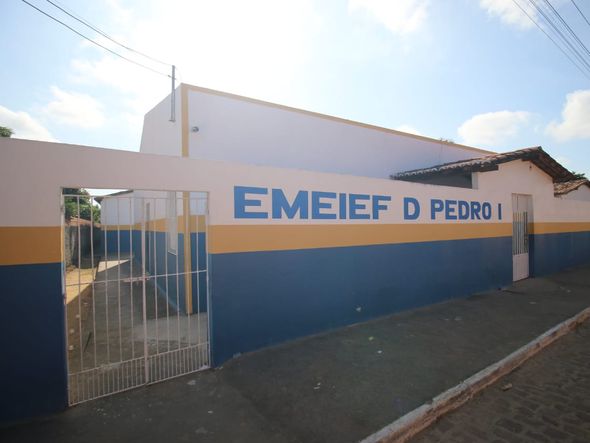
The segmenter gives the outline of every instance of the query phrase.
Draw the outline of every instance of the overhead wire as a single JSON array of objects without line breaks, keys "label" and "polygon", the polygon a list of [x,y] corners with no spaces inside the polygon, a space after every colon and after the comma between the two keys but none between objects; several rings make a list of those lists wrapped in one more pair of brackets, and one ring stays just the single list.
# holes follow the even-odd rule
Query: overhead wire
[{"label": "overhead wire", "polygon": [[117,45],[129,51],[137,54],[150,60],[160,64],[168,66],[172,66],[172,64],[164,62],[151,56],[139,51],[132,48],[116,40],[112,37],[100,29],[72,11],[67,9],[62,5],[58,2],[55,2],[51,0],[45,0],[50,4],[60,10],[67,15],[81,23],[87,27],[101,35]]},{"label": "overhead wire", "polygon": [[583,12],[582,11],[575,2],[574,0],[571,0],[573,4],[583,18],[590,27],[590,22]]},{"label": "overhead wire", "polygon": [[553,13],[558,19],[570,34],[577,42],[581,48],[583,48],[586,53],[590,56],[590,52],[586,46],[581,40],[578,36],[564,19],[560,13],[553,7],[549,0],[543,0],[546,5],[550,8]]},{"label": "overhead wire", "polygon": [[171,75],[162,72],[145,65],[137,61],[131,59],[99,43],[83,34],[62,21],[32,4],[26,0],[20,0],[23,2],[49,18],[60,24],[76,34],[81,37],[97,46],[122,59],[152,72],[166,77],[171,78]]},{"label": "overhead wire", "polygon": [[517,0],[512,0],[515,5],[522,11],[541,32],[561,51],[580,72],[586,77],[590,80],[590,72],[586,72],[555,40],[551,35],[547,33],[539,23],[519,4]]},{"label": "overhead wire", "polygon": [[543,8],[534,0],[528,0],[529,2],[544,19],[545,21],[550,27],[561,39],[567,46],[575,57],[590,71],[590,63],[578,50],[566,35],[562,31],[556,23],[548,16]]}]

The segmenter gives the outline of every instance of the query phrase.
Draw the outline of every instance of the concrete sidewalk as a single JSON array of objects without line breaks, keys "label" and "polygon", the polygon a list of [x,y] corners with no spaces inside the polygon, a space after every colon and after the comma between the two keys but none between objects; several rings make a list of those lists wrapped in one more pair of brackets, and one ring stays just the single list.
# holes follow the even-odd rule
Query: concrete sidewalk
[{"label": "concrete sidewalk", "polygon": [[500,291],[495,291],[399,314],[239,357],[229,362],[221,369],[195,374],[76,406],[63,413],[38,421],[0,430],[0,441],[74,442],[85,441],[118,441],[289,442],[354,442],[366,437],[482,369],[496,362],[557,324],[590,306],[590,265],[542,278],[525,280]]}]

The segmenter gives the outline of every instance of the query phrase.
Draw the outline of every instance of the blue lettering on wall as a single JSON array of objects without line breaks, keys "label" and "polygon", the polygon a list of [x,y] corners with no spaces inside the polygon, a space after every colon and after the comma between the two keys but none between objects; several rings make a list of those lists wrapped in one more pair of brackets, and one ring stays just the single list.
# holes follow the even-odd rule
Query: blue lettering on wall
[{"label": "blue lettering on wall", "polygon": [[[238,219],[269,219],[269,214],[274,219],[283,219],[346,220],[379,220],[385,211],[390,210],[388,202],[392,201],[392,196],[351,193],[342,193],[319,191],[309,191],[300,190],[290,201],[281,188],[272,188],[269,196],[269,188],[258,187],[234,186],[234,217]],[[458,221],[471,220],[491,220],[495,215],[492,203],[487,202],[432,198],[430,202],[430,220]],[[420,203],[415,197],[403,197],[403,220],[419,220],[422,211]],[[497,219],[502,220],[502,205],[497,203]]]},{"label": "blue lettering on wall", "polygon": [[392,196],[363,194],[314,191],[309,192],[300,190],[290,202],[282,189],[278,188],[271,189],[269,202],[269,189],[260,187],[234,186],[234,218],[239,219],[269,219],[269,212],[255,208],[267,207],[272,219],[323,219],[333,220],[338,218],[342,220],[351,219],[380,219],[383,212],[389,209],[388,203],[392,200]]},{"label": "blue lettering on wall", "polygon": [[458,219],[461,220],[466,220],[469,218],[470,210],[470,206],[468,202],[467,201],[459,200],[458,205]]},{"label": "blue lettering on wall", "polygon": [[324,201],[327,199],[331,200],[336,199],[336,193],[332,192],[312,191],[311,206],[312,204],[312,219],[336,219],[336,213],[327,213],[323,211],[324,209],[331,210],[333,205],[332,201]]},{"label": "blue lettering on wall", "polygon": [[444,204],[442,200],[438,199],[432,199],[431,202],[431,219],[434,220],[436,219],[436,215],[438,212],[442,212],[444,208]]},{"label": "blue lettering on wall", "polygon": [[445,200],[445,218],[448,220],[456,220],[457,218],[456,211],[457,201],[455,200]]},{"label": "blue lettering on wall", "polygon": [[339,218],[342,219],[346,219],[347,217],[347,194],[343,193],[339,193]]},{"label": "blue lettering on wall", "polygon": [[382,202],[387,202],[391,201],[391,196],[375,195],[372,198],[372,216],[375,220],[379,219],[379,215],[380,211],[388,209],[387,205],[383,205],[379,203]]},{"label": "blue lettering on wall", "polygon": [[483,219],[488,220],[490,220],[492,216],[492,208],[490,203],[488,202],[484,202],[482,205],[482,215]]},{"label": "blue lettering on wall", "polygon": [[247,211],[247,207],[260,207],[263,202],[259,199],[250,199],[246,198],[246,194],[265,195],[269,194],[267,188],[256,187],[236,186],[234,188],[234,218],[245,218],[264,219],[268,218],[268,213],[266,212]]},{"label": "blue lettering on wall", "polygon": [[471,209],[471,219],[481,219],[480,217],[481,205],[480,203],[475,201],[471,201],[470,203]]},{"label": "blue lettering on wall", "polygon": [[[475,201],[431,199],[431,219],[436,220],[442,218],[444,213],[444,220],[491,220],[493,215],[492,212],[492,204],[489,202],[482,202]],[[406,198],[404,201],[404,218],[409,219],[406,215],[407,209]],[[501,206],[499,203],[498,208],[498,218],[501,219]]]},{"label": "blue lettering on wall", "polygon": [[290,205],[281,189],[272,189],[272,219],[278,219],[282,218],[282,212],[290,219],[293,219],[299,211],[299,219],[308,219],[308,191],[299,191],[296,196],[292,204]]},{"label": "blue lettering on wall", "polygon": [[359,203],[359,201],[364,200],[366,201],[370,200],[371,196],[366,194],[349,194],[349,219],[369,219],[370,215],[367,213],[359,213],[356,211],[366,211],[366,203]]},{"label": "blue lettering on wall", "polygon": [[415,220],[419,218],[420,214],[420,205],[417,199],[412,197],[405,197],[403,201],[403,207],[404,205],[403,212],[405,220]]}]

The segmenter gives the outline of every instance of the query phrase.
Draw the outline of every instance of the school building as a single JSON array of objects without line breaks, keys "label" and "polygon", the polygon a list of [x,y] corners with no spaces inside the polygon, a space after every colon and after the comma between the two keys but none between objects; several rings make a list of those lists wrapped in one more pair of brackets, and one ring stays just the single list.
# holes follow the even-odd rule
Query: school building
[{"label": "school building", "polygon": [[[308,335],[509,284],[515,280],[546,274],[590,260],[590,184],[566,169],[539,146],[498,153],[182,84],[145,116],[140,153],[26,140],[0,139],[0,276],[4,305],[0,313],[4,354],[0,368],[0,422],[11,422],[57,411],[81,402],[219,365],[238,355]],[[89,224],[87,239],[79,223],[67,223],[66,206],[78,221],[85,210],[98,222]],[[119,189],[106,195],[64,194],[63,188]],[[65,229],[75,240],[65,243]]]}]

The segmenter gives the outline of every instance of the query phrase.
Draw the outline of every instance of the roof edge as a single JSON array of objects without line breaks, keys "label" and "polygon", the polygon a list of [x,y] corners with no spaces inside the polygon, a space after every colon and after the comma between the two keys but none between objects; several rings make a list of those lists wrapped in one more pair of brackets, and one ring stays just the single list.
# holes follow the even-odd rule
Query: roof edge
[{"label": "roof edge", "polygon": [[554,183],[554,195],[557,196],[565,195],[578,189],[582,186],[585,185],[590,188],[590,181],[585,178],[578,178],[580,179],[573,180],[566,182]]},{"label": "roof edge", "polygon": [[576,176],[570,171],[558,162],[540,146],[533,147],[484,156],[483,157],[463,160],[407,171],[392,174],[390,178],[394,180],[414,181],[417,179],[440,175],[455,174],[459,172],[467,173],[480,172],[484,172],[496,169],[499,164],[507,163],[513,161],[519,160],[532,162],[537,167],[551,177],[554,183],[573,181]]},{"label": "roof edge", "polygon": [[302,114],[333,121],[375,130],[425,141],[432,142],[451,147],[456,147],[484,154],[496,154],[497,152],[488,150],[481,148],[455,143],[420,135],[408,133],[389,128],[356,121],[335,116],[297,108],[231,93],[183,83],[179,85],[189,90],[201,92],[251,103]]}]

